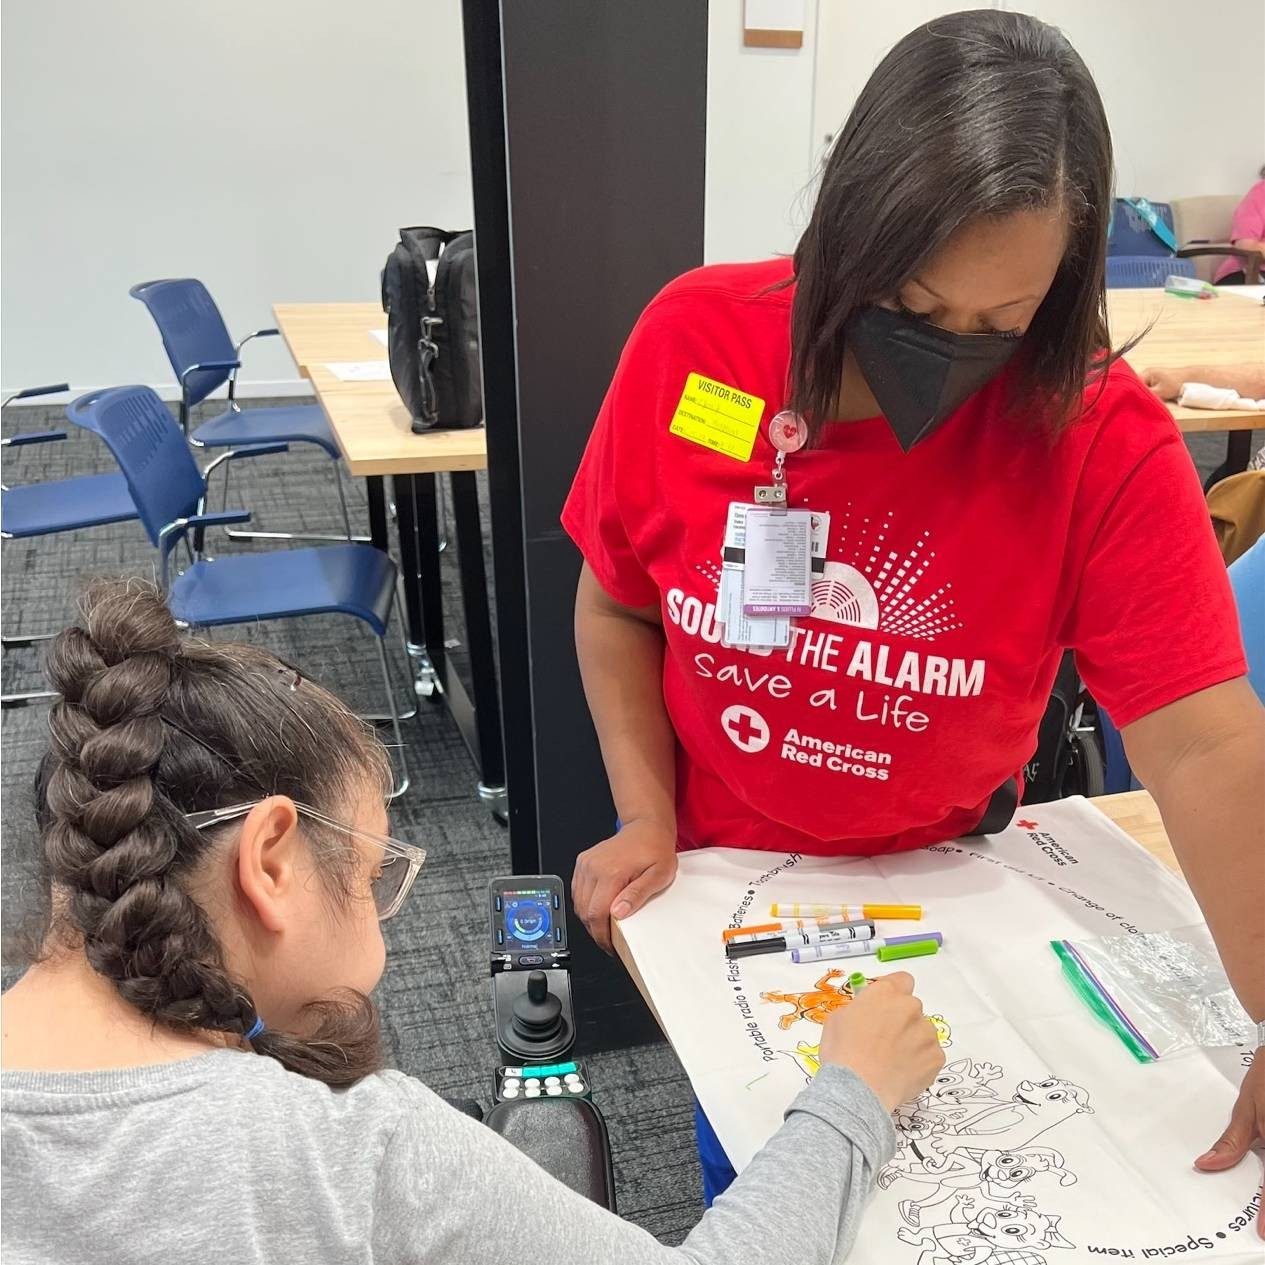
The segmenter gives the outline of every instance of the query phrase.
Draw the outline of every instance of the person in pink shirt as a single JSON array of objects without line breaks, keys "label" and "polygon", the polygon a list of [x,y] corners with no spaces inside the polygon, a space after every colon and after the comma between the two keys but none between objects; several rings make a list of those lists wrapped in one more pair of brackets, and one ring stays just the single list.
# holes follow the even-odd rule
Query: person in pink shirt
[{"label": "person in pink shirt", "polygon": [[[1260,177],[1247,192],[1236,208],[1232,221],[1230,235],[1231,244],[1238,247],[1265,253],[1265,165],[1259,172]],[[1226,258],[1219,267],[1214,279],[1216,284],[1244,284],[1245,274],[1241,261],[1232,256]]]}]

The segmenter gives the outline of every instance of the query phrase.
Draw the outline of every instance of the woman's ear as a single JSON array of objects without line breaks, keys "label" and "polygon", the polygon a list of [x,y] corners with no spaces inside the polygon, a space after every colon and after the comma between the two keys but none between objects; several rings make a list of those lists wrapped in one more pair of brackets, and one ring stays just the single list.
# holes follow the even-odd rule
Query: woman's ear
[{"label": "woman's ear", "polygon": [[303,880],[304,846],[298,831],[298,815],[294,802],[286,796],[272,796],[258,803],[244,819],[237,845],[236,871],[241,898],[266,930],[279,933],[285,927],[288,899]]}]

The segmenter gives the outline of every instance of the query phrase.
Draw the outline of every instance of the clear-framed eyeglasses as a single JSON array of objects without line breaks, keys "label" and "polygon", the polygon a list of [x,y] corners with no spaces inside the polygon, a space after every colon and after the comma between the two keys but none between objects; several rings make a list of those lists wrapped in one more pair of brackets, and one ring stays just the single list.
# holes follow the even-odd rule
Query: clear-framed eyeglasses
[{"label": "clear-framed eyeglasses", "polygon": [[[311,806],[296,800],[295,807],[301,816],[346,834],[353,838],[381,849],[383,855],[371,881],[373,897],[379,921],[386,921],[398,912],[426,858],[426,850],[385,835],[374,834],[335,820]],[[245,816],[261,801],[255,801],[186,814],[186,819],[196,829],[205,829]]]}]

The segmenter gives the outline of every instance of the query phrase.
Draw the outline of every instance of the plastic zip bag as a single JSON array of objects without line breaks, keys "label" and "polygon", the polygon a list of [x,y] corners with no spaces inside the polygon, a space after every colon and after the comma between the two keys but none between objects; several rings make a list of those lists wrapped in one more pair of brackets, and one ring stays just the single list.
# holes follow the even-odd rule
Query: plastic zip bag
[{"label": "plastic zip bag", "polygon": [[1199,924],[1162,932],[1145,932],[1077,941],[1050,941],[1069,982],[1089,1008],[1114,1031],[1138,1061],[1147,1062],[1188,1049],[1250,1044],[1255,1027],[1233,993],[1206,925]]}]

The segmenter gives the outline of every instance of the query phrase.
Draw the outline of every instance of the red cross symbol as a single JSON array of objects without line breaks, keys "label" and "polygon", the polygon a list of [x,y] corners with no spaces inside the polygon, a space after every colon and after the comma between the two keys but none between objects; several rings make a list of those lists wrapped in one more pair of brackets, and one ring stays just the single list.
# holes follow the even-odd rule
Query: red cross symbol
[{"label": "red cross symbol", "polygon": [[1027,820],[1020,820],[1015,823],[1020,829],[1031,830],[1038,827],[1038,822]]},{"label": "red cross symbol", "polygon": [[762,750],[768,745],[770,733],[768,724],[760,714],[749,707],[735,705],[728,708],[722,713],[721,720],[722,727],[736,747],[745,752],[754,754]]}]

